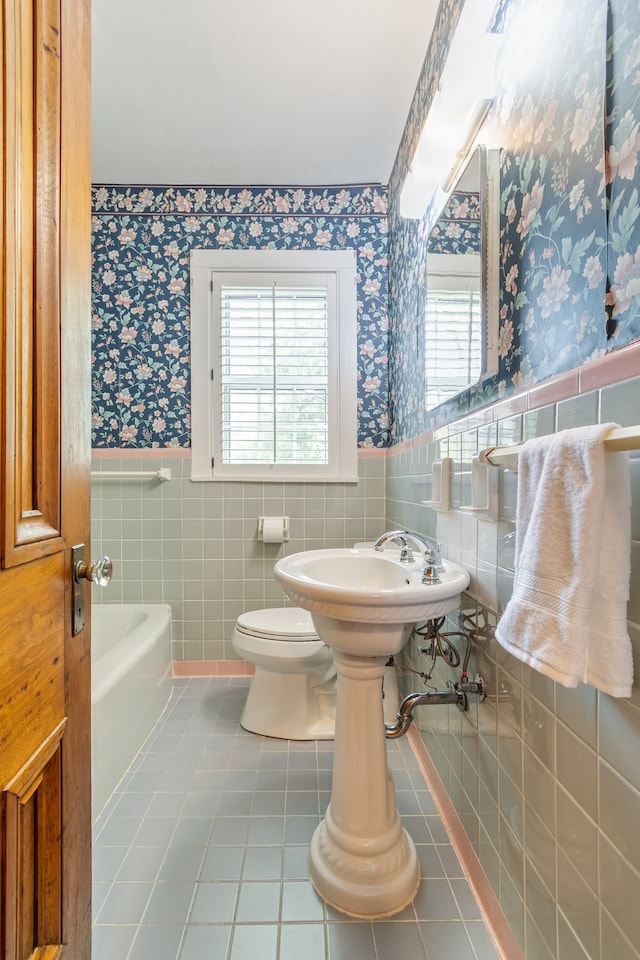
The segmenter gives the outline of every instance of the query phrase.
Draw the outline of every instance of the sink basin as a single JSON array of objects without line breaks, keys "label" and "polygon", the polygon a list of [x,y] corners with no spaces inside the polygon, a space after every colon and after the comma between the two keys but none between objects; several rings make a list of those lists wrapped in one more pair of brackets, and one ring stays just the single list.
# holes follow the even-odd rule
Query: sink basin
[{"label": "sink basin", "polygon": [[291,600],[311,613],[353,622],[369,623],[413,623],[442,616],[457,608],[461,594],[469,584],[469,573],[457,564],[444,560],[439,584],[421,584],[422,563],[407,564],[399,562],[397,550],[378,551],[367,547],[311,550],[282,558],[274,566],[274,574]]}]

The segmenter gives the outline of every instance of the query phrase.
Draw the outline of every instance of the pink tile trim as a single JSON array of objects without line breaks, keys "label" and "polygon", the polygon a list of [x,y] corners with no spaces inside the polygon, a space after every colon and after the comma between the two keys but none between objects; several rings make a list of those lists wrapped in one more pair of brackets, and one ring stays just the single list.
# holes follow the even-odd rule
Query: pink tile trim
[{"label": "pink tile trim", "polygon": [[494,422],[493,412],[491,407],[490,406],[471,411],[468,415],[468,420],[467,429],[475,429],[486,426]]},{"label": "pink tile trim", "polygon": [[172,667],[173,676],[177,678],[194,677],[237,677],[252,676],[254,672],[254,665],[245,661],[227,660],[193,660],[189,661],[174,661]]},{"label": "pink tile trim", "polygon": [[387,448],[360,447],[362,448],[358,448],[358,459],[364,459],[385,457],[387,452]]},{"label": "pink tile trim", "polygon": [[412,449],[416,449],[426,445],[434,441],[435,437],[434,431],[430,430],[411,439],[407,440],[387,449],[387,456],[393,456],[404,453]]},{"label": "pink tile trim", "polygon": [[528,407],[528,392],[524,392],[514,394],[506,399],[495,402],[492,407],[493,417],[495,421],[504,419],[526,411]]},{"label": "pink tile trim", "polygon": [[555,378],[551,379],[531,388],[527,393],[528,409],[532,410],[553,403],[576,396],[579,391],[579,380],[578,371],[574,370]]},{"label": "pink tile trim", "polygon": [[393,456],[401,454],[412,448],[413,445],[416,438],[412,438],[412,440],[406,440],[394,445],[386,449],[387,456]]},{"label": "pink tile trim", "polygon": [[119,459],[163,459],[167,458],[186,459],[191,457],[191,448],[143,448],[139,449],[123,448],[94,448],[91,452],[92,459],[100,460]]},{"label": "pink tile trim", "polygon": [[[168,458],[189,459],[191,455],[191,448],[141,448],[137,449],[127,448],[94,448],[91,452],[92,459],[133,459],[156,458]],[[361,447],[357,452],[358,457],[363,459],[370,458],[384,457],[387,452],[386,448]]]},{"label": "pink tile trim", "polygon": [[586,363],[579,369],[580,393],[584,393],[594,389],[606,386],[640,375],[640,340],[607,355]]},{"label": "pink tile trim", "polygon": [[494,937],[497,948],[503,960],[525,960],[524,955],[509,925],[472,845],[450,799],[445,787],[417,730],[414,726],[408,733],[409,740],[428,786],[432,793],[436,806],[479,904],[487,924]]}]

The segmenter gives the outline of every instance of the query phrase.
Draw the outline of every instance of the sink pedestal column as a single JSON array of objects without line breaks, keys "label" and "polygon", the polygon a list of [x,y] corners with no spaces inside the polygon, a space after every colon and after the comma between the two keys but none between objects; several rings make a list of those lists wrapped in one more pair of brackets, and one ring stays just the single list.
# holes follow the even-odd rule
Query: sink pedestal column
[{"label": "sink pedestal column", "polygon": [[414,844],[402,825],[396,807],[393,779],[388,769],[381,688],[388,656],[353,656],[333,647],[338,676],[333,775],[331,800],[325,816],[313,835],[310,854],[311,881],[318,892],[330,905],[350,915],[369,918],[389,916],[400,911],[413,899],[419,884],[419,866]]}]

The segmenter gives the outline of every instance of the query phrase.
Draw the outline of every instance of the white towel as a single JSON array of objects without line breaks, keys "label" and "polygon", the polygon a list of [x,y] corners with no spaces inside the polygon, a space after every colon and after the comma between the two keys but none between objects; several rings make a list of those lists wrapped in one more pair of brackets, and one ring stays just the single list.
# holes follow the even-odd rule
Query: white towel
[{"label": "white towel", "polygon": [[603,439],[616,424],[605,424],[562,431],[554,435],[525,442],[519,455],[514,590],[495,632],[499,642],[510,653],[566,687],[574,687],[581,681],[616,697],[630,697],[633,679],[632,649],[627,627],[630,569],[630,484],[627,453],[605,451]]}]

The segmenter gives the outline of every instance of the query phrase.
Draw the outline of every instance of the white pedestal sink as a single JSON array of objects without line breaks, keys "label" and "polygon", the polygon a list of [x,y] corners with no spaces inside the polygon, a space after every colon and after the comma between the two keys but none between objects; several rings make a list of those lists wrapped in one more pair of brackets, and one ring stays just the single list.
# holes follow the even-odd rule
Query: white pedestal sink
[{"label": "white pedestal sink", "polygon": [[313,837],[310,854],[310,877],[318,893],[329,903],[346,914],[368,918],[389,916],[400,911],[414,898],[419,882],[419,866],[413,842],[402,826],[396,807],[393,781],[388,768],[382,702],[382,681],[388,657],[399,652],[416,622],[439,617],[455,609],[470,579],[465,569],[444,560],[439,584],[420,583],[420,564],[402,564],[389,553],[380,553],[371,548],[313,550],[279,559],[273,573],[293,602],[310,611],[319,636],[332,648],[338,674],[337,703],[331,802]]}]

